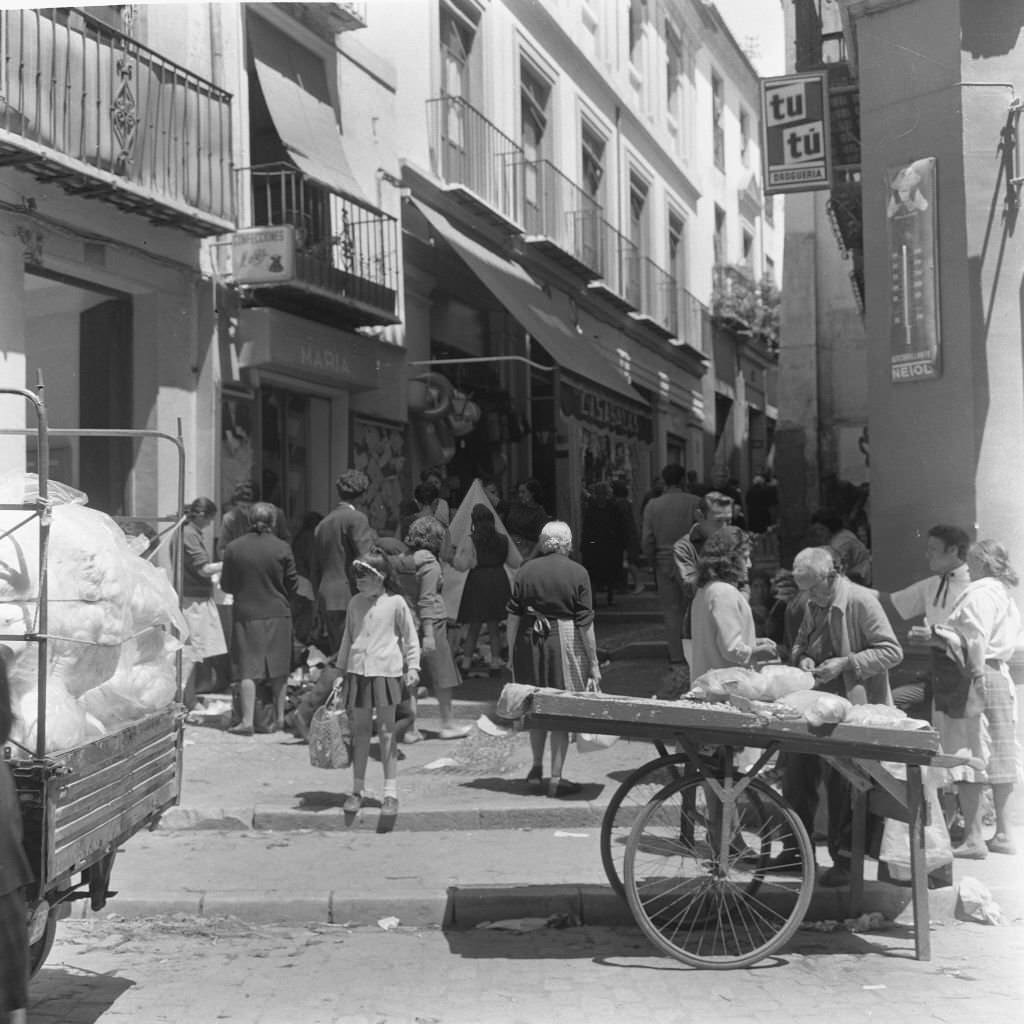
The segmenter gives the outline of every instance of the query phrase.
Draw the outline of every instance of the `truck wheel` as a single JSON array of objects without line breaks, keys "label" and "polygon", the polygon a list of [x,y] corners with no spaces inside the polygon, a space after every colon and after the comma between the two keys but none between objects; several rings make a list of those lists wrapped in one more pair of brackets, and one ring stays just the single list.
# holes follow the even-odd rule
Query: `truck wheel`
[{"label": "truck wheel", "polygon": [[50,907],[43,933],[29,948],[29,970],[30,978],[35,976],[44,964],[51,950],[54,941],[58,917],[56,907]]}]

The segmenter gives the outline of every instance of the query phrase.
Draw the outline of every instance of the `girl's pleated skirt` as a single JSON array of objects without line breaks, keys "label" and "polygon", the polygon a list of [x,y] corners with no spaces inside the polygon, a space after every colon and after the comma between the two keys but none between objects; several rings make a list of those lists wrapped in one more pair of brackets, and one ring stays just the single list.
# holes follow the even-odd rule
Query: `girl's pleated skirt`
[{"label": "girl's pleated skirt", "polygon": [[405,688],[403,681],[400,677],[370,677],[349,673],[345,680],[345,707],[349,710],[395,707],[403,700]]}]

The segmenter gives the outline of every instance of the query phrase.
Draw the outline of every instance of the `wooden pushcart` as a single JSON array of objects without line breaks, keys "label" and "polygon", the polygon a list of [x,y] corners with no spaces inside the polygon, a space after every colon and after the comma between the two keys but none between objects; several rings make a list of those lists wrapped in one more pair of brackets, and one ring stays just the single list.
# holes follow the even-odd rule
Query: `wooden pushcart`
[{"label": "wooden pushcart", "polygon": [[[911,882],[917,959],[930,960],[924,831],[926,810],[922,780],[923,766],[947,766],[954,761],[940,754],[938,735],[932,730],[906,730],[841,724],[814,729],[802,720],[782,720],[721,705],[539,690],[530,697],[525,720],[526,728],[609,734],[654,741],[662,754],[628,776],[610,802],[601,831],[602,856],[610,882],[626,898],[637,923],[659,949],[692,966],[721,969],[748,966],[782,948],[799,927],[809,906],[816,877],[812,844],[799,817],[763,776],[777,754],[789,752],[823,756],[852,782],[854,820],[849,915],[859,915],[863,897],[864,834],[868,809],[909,823]],[[746,771],[734,767],[734,755],[742,747],[761,751]],[[905,765],[905,781],[885,765]],[[787,860],[779,855],[795,848],[798,855]]]}]

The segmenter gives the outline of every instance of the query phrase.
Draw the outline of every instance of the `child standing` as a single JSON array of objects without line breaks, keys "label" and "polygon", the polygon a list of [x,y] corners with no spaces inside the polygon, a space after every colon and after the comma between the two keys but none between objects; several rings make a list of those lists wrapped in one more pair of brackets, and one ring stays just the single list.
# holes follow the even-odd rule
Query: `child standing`
[{"label": "child standing", "polygon": [[[29,968],[27,914],[24,887],[32,883],[33,875],[22,847],[22,828],[20,807],[13,779],[5,761],[0,756],[0,1022],[23,1024],[27,1019]],[[0,747],[8,741],[13,721],[6,664],[0,658]]]},{"label": "child standing", "polygon": [[348,606],[343,637],[335,661],[345,676],[345,700],[350,719],[353,749],[353,788],[343,807],[345,813],[355,814],[362,807],[374,712],[376,713],[384,779],[382,817],[394,817],[398,810],[397,785],[397,749],[395,741],[395,715],[407,687],[415,690],[419,678],[420,648],[414,616],[401,592],[387,556],[373,552],[352,563],[358,592]]}]

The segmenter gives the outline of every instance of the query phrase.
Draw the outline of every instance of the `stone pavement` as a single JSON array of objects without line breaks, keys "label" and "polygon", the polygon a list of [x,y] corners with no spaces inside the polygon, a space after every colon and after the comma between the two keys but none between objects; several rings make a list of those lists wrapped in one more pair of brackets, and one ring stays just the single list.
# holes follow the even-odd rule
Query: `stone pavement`
[{"label": "stone pavement", "polygon": [[596,927],[540,930],[522,934],[483,930],[277,925],[174,915],[142,921],[76,921],[61,930],[50,961],[33,983],[29,1007],[32,1024],[147,1024],[226,1021],[238,1024],[553,1024],[691,1024],[702,1019],[720,1024],[889,1024],[893,1021],[1004,1024],[1019,1020],[1023,988],[1024,927],[995,928],[959,923],[934,928],[932,961],[915,961],[911,936],[900,926],[866,934],[798,932],[784,954],[743,970],[701,971],[657,955],[637,929]]}]

